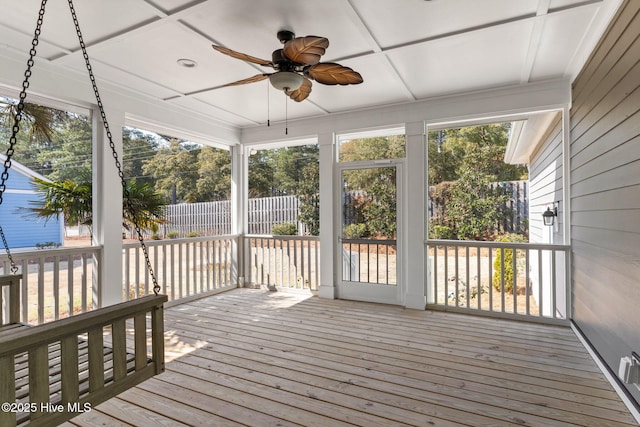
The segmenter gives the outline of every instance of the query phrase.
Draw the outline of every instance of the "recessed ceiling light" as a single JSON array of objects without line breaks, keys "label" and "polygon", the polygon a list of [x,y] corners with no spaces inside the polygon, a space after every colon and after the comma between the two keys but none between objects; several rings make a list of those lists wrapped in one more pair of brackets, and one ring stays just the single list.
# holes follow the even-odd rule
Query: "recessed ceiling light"
[{"label": "recessed ceiling light", "polygon": [[178,59],[177,62],[180,66],[187,68],[194,68],[198,65],[196,61],[190,59],[184,58],[180,59]]}]

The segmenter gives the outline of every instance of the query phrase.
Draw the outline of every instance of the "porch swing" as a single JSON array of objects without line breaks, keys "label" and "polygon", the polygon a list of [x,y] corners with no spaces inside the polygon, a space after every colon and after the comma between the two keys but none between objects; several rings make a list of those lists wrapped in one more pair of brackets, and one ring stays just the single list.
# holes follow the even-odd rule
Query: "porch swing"
[{"label": "porch swing", "polygon": [[[13,259],[4,232],[0,225],[0,235],[8,257],[11,274],[0,276],[0,398],[0,426],[28,425],[33,426],[57,425],[130,388],[151,377],[164,371],[164,337],[163,305],[168,296],[159,294],[160,287],[153,271],[140,227],[135,219],[135,215],[131,215],[152,281],[154,294],[44,324],[29,326],[20,322],[20,292],[22,275]],[[17,107],[3,171],[0,177],[0,204],[2,203],[24,107],[28,87],[44,16],[47,0],[42,0]],[[126,183],[80,29],[72,0],[67,0],[103,124],[123,189],[126,209],[132,214],[135,210]],[[148,341],[148,316],[150,320],[150,345]],[[127,329],[134,331],[128,341]]]}]

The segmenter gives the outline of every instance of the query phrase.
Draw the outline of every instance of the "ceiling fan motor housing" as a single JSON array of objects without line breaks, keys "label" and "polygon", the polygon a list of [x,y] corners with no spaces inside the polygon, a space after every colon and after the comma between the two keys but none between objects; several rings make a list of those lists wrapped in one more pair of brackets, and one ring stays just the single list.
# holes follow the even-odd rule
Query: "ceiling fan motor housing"
[{"label": "ceiling fan motor housing", "polygon": [[287,30],[282,30],[278,31],[277,36],[278,40],[280,40],[282,44],[286,43],[286,42],[295,38],[295,34],[291,31]]}]

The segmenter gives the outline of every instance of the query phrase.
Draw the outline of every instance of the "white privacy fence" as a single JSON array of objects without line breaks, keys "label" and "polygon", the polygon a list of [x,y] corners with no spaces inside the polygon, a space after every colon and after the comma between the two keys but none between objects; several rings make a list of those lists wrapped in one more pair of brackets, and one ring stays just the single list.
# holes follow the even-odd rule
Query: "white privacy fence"
[{"label": "white privacy fence", "polygon": [[[161,226],[163,236],[189,237],[191,235],[222,235],[231,233],[231,201],[221,201],[169,205],[165,207],[165,217],[166,223]],[[248,200],[248,234],[271,234],[273,225],[289,222],[297,225],[299,234],[304,234],[306,230],[305,225],[298,221],[300,202],[296,196],[279,196],[275,197],[253,198]]]}]

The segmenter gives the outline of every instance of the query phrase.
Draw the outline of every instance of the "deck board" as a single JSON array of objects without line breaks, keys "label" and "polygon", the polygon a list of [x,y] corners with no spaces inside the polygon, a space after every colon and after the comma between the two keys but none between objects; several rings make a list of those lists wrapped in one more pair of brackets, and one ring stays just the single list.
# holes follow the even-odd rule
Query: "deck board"
[{"label": "deck board", "polygon": [[380,426],[406,425],[471,426],[633,426],[637,425],[570,328],[439,312],[423,312],[376,304],[321,299],[293,293],[240,289],[165,309],[166,372],[71,420],[74,426],[90,426],[103,417],[111,417],[126,425],[173,425],[338,426],[345,425]]}]

